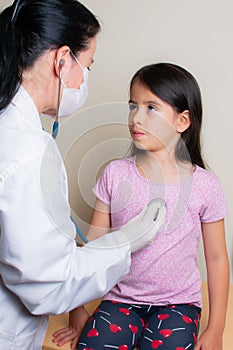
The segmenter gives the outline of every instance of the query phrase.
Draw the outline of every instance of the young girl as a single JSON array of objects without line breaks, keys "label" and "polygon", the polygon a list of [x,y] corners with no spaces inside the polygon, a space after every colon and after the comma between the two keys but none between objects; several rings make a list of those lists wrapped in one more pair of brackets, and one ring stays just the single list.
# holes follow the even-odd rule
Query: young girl
[{"label": "young girl", "polygon": [[[130,350],[136,346],[141,349],[178,350],[190,349],[201,350],[222,350],[222,337],[225,321],[229,281],[229,270],[224,231],[224,218],[227,213],[227,207],[223,192],[217,178],[205,168],[201,153],[200,136],[202,117],[202,107],[200,90],[194,77],[184,69],[172,64],[161,63],[144,67],[135,74],[130,84],[129,119],[129,128],[134,147],[132,157],[111,162],[105,169],[94,189],[97,199],[91,225],[99,228],[99,233],[91,228],[88,236],[89,240],[96,238],[96,233],[101,235],[107,232],[110,226],[114,229],[125,224],[128,220],[138,214],[143,207],[154,197],[163,198],[166,204],[167,214],[165,226],[150,246],[133,255],[130,273],[104,297],[100,305],[84,327],[77,348],[81,350],[88,349],[111,349]],[[210,308],[208,327],[197,340],[202,303],[201,290],[201,279],[197,264],[197,249],[200,238],[202,232],[207,270]],[[72,338],[72,347],[74,348],[88,316],[83,307],[71,312],[70,328],[56,332],[54,341],[59,345]]]}]

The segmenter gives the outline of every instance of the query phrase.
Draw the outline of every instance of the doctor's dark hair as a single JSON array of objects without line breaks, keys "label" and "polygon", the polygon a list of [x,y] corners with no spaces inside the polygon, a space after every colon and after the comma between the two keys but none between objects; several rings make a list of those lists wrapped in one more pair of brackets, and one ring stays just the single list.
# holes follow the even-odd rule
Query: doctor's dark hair
[{"label": "doctor's dark hair", "polygon": [[87,49],[91,39],[94,38],[100,29],[100,24],[93,14],[83,5],[79,2],[75,0],[16,0],[13,4],[5,9],[0,15],[0,45],[1,49],[0,56],[0,111],[7,107],[16,93],[22,80],[23,71],[32,67],[36,60],[47,50],[59,48],[65,45],[69,46],[72,52],[76,54]]},{"label": "doctor's dark hair", "polygon": [[[200,89],[196,80],[191,73],[179,66],[168,63],[159,63],[146,66],[138,70],[131,80],[130,91],[135,82],[140,82],[159,98],[167,103],[178,113],[188,110],[190,114],[191,126],[181,134],[181,138],[176,145],[175,156],[178,161],[185,162],[190,162],[204,168],[205,166],[201,152],[201,137],[202,115],[202,101]],[[133,145],[132,150],[132,155],[142,152]]]}]

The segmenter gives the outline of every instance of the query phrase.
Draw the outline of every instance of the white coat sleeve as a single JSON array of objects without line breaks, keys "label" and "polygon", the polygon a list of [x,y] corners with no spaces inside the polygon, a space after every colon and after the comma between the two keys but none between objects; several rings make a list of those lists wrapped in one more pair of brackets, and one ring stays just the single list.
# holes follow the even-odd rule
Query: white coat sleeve
[{"label": "white coat sleeve", "polygon": [[[131,254],[130,247],[123,233],[119,232],[109,234],[82,248],[77,248],[75,240],[76,231],[70,219],[70,209],[66,197],[66,183],[61,164],[52,157],[45,161],[39,157],[15,169],[1,184],[1,210],[0,215],[1,233],[0,238],[1,273],[3,281],[7,288],[17,295],[30,312],[34,314],[56,314],[66,312],[91,300],[101,297],[129,272],[131,260]],[[106,247],[106,240],[110,248],[104,248],[102,244]]]}]

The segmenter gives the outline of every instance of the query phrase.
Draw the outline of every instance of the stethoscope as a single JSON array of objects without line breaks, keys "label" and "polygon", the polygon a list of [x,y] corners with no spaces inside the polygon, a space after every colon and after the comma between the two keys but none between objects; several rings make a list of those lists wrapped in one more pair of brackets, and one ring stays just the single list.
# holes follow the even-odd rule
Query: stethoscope
[{"label": "stethoscope", "polygon": [[[59,76],[58,91],[58,95],[56,113],[55,120],[53,124],[52,131],[52,136],[54,139],[56,138],[58,134],[59,128],[58,114],[61,96],[61,71],[64,64],[65,63],[63,59],[62,58],[59,62]],[[70,218],[73,223],[74,223],[76,230],[76,234],[81,238],[84,243],[88,243],[89,242],[78,226],[77,224],[72,217],[71,215]]]},{"label": "stethoscope", "polygon": [[72,217],[71,215],[70,218],[73,223],[74,223],[76,230],[76,234],[81,238],[84,243],[88,243],[89,242],[78,226],[77,224]]},{"label": "stethoscope", "polygon": [[53,124],[52,131],[52,137],[55,139],[57,137],[59,129],[59,123],[58,119],[59,109],[61,98],[61,81],[62,77],[61,74],[62,68],[65,62],[62,58],[59,62],[59,74],[58,91],[57,106],[56,111],[55,120]]}]

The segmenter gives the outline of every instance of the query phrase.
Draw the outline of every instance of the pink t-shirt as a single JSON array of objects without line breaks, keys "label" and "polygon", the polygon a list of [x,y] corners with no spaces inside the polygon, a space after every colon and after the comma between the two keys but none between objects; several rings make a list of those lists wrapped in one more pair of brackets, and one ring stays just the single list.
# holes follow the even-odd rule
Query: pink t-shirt
[{"label": "pink t-shirt", "polygon": [[181,183],[170,184],[152,183],[138,173],[134,157],[120,160],[112,161],[105,169],[93,190],[98,199],[110,206],[112,227],[115,230],[137,215],[150,200],[157,197],[163,198],[166,204],[167,212],[165,225],[151,245],[132,255],[132,264],[129,274],[108,293],[104,299],[139,304],[161,305],[187,303],[193,303],[198,306],[202,306],[201,295],[201,279],[197,264],[197,247],[200,239],[201,223],[208,223],[217,221],[224,218],[227,213],[227,206],[223,191],[217,178],[211,173],[197,166],[193,174]]}]

